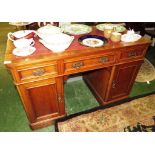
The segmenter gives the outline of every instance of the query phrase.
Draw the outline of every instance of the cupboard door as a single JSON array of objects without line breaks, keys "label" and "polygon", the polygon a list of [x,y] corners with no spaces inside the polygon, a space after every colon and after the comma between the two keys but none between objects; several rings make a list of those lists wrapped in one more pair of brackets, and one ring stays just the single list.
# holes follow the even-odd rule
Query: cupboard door
[{"label": "cupboard door", "polygon": [[21,98],[23,101],[24,107],[30,123],[35,123],[43,121],[47,121],[49,119],[56,118],[62,115],[64,115],[65,112],[64,107],[64,98],[62,95],[61,96],[63,89],[61,85],[61,90],[59,87],[55,80],[56,79],[47,79],[49,80],[45,80],[29,83],[24,84],[17,86],[17,87],[21,96]]},{"label": "cupboard door", "polygon": [[132,62],[119,65],[117,65],[114,71],[114,72],[111,83],[110,87],[110,91],[107,94],[107,96],[106,101],[111,102],[122,99],[128,97],[129,94],[135,80],[136,76],[143,61],[135,61],[137,62]]}]

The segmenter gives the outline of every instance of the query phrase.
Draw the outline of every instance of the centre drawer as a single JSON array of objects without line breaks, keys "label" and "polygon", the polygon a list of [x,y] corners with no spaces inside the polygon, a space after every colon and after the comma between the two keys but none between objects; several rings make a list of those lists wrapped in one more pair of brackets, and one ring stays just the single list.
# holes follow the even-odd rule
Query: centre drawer
[{"label": "centre drawer", "polygon": [[75,58],[65,60],[64,63],[64,74],[69,74],[81,72],[90,70],[105,67],[103,66],[107,66],[113,64],[115,61],[115,55],[113,53],[109,54],[110,53],[106,54],[100,55],[87,56]]}]

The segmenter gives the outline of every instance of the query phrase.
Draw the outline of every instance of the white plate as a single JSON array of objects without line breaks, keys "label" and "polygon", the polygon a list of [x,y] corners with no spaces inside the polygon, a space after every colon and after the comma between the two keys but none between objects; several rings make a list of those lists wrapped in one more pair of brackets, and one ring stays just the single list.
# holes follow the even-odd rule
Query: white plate
[{"label": "white plate", "polygon": [[65,25],[60,28],[62,29],[64,33],[66,33],[74,35],[86,34],[91,32],[92,31],[92,27],[88,26],[89,25],[79,24],[68,24],[70,25]]},{"label": "white plate", "polygon": [[34,22],[9,22],[10,25],[19,26],[25,26],[30,24]]},{"label": "white plate", "polygon": [[141,37],[142,36],[138,34],[134,34],[128,35],[130,34],[125,34],[121,36],[121,41],[126,42],[134,42],[140,39]]},{"label": "white plate", "polygon": [[105,43],[101,40],[96,38],[87,38],[83,40],[82,43],[87,46],[92,47],[99,47],[103,45]]},{"label": "white plate", "polygon": [[21,49],[17,48],[16,47],[13,51],[13,54],[17,56],[26,56],[30,55],[35,52],[36,48],[34,47],[29,46],[31,47]]}]

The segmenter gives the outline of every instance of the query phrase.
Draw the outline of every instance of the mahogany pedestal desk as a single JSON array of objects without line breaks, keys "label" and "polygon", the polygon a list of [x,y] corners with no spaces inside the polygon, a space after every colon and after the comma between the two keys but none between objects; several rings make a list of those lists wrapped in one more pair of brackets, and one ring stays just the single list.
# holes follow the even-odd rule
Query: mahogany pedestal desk
[{"label": "mahogany pedestal desk", "polygon": [[90,88],[98,101],[101,105],[110,104],[114,102],[128,97],[139,69],[143,61],[147,49],[151,42],[146,38],[143,37],[138,41],[131,43],[119,42],[121,43],[112,43],[109,41],[105,46],[97,48],[86,47],[78,43],[77,37],[75,37],[74,41],[68,49],[61,53],[54,53],[46,48],[39,42],[36,37],[35,42],[36,51],[32,55],[24,57],[19,57],[12,54],[12,50],[15,48],[11,41],[7,40],[7,46],[6,50],[4,63],[11,73],[13,78],[14,83],[18,90],[20,96],[31,127],[33,129],[44,127],[52,124],[55,119],[65,116],[64,86],[64,82],[66,78],[70,75],[78,73],[83,73],[83,78]]}]

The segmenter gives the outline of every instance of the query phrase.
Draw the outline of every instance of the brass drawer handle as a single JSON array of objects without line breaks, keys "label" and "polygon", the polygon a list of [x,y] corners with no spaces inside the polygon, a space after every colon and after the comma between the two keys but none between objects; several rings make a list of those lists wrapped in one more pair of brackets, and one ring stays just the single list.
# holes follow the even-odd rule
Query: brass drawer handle
[{"label": "brass drawer handle", "polygon": [[34,72],[32,72],[34,76],[41,76],[45,73],[45,69],[44,68],[40,68],[38,69],[32,71]]},{"label": "brass drawer handle", "polygon": [[132,51],[128,52],[128,57],[136,56],[136,52],[135,51]]},{"label": "brass drawer handle", "polygon": [[99,61],[101,63],[105,63],[109,61],[109,58],[104,56],[100,58]]},{"label": "brass drawer handle", "polygon": [[83,65],[84,67],[84,63],[81,61],[77,62],[76,62],[72,64],[72,67],[76,69],[80,69]]}]

